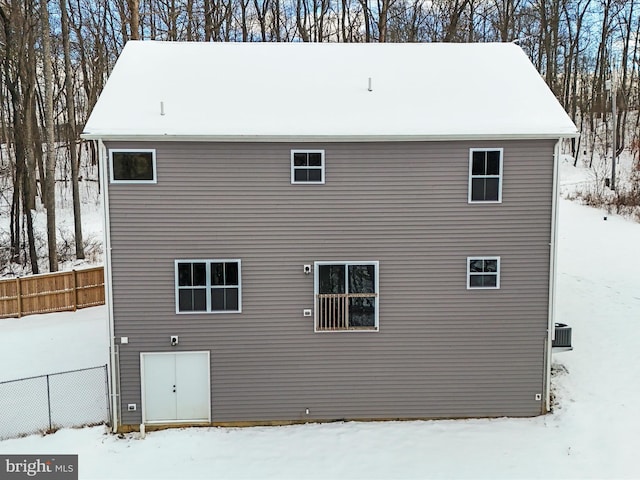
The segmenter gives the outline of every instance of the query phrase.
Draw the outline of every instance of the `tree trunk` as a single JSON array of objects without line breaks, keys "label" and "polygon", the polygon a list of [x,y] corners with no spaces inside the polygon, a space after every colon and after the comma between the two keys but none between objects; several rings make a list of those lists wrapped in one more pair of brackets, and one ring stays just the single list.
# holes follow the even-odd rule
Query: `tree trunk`
[{"label": "tree trunk", "polygon": [[33,158],[33,139],[31,119],[33,115],[31,109],[35,107],[34,97],[36,80],[35,75],[35,68],[31,68],[30,60],[34,59],[34,45],[35,41],[32,30],[27,20],[32,17],[31,4],[26,4],[23,10],[18,3],[9,6],[10,13],[0,5],[0,21],[2,19],[5,44],[3,62],[4,83],[11,99],[15,166],[13,174],[13,192],[11,206],[10,233],[10,262],[20,263],[23,244],[21,240],[21,205],[26,218],[32,273],[38,273],[38,268],[31,215],[31,209],[33,201],[33,169],[27,169],[27,162]]},{"label": "tree trunk", "polygon": [[35,246],[35,240],[32,215],[31,210],[28,206],[27,203],[30,196],[30,182],[28,169],[24,169],[22,190],[23,196],[23,208],[25,216],[25,222],[27,231],[27,235],[29,252],[29,257],[32,274],[38,274],[39,272],[37,253]]},{"label": "tree trunk", "polygon": [[47,0],[40,0],[41,16],[43,59],[44,66],[43,70],[45,87],[45,125],[47,142],[46,172],[45,206],[47,213],[47,230],[49,265],[50,272],[58,271],[57,251],[56,244],[55,186],[56,152],[55,145],[53,111],[53,75],[50,32]]},{"label": "tree trunk", "polygon": [[68,146],[70,154],[72,185],[76,258],[81,259],[85,258],[82,230],[78,174],[79,166],[78,150],[76,144],[77,133],[76,132],[76,121],[74,96],[70,52],[69,29],[66,4],[66,0],[60,0],[62,37],[64,54],[65,74],[66,104],[68,124]]},{"label": "tree trunk", "polygon": [[21,228],[20,202],[21,180],[23,173],[21,164],[18,162],[16,154],[16,161],[13,186],[13,191],[11,207],[10,236],[10,261],[13,263],[19,263],[20,259],[20,248],[21,242],[20,238]]},{"label": "tree trunk", "polygon": [[310,42],[310,38],[307,29],[307,21],[308,13],[306,4],[306,0],[297,0],[296,17],[296,23],[298,30],[299,35],[303,42]]},{"label": "tree trunk", "polygon": [[392,1],[390,0],[382,0],[378,2],[379,13],[378,22],[379,43],[383,43],[387,41],[388,21],[388,14]]},{"label": "tree trunk", "polygon": [[365,28],[365,42],[369,43],[371,40],[370,16],[370,10],[368,4],[368,0],[359,0],[362,7],[363,20]]},{"label": "tree trunk", "polygon": [[241,28],[242,34],[241,41],[244,42],[250,41],[249,40],[247,21],[247,12],[248,0],[240,0],[241,16]]},{"label": "tree trunk", "polygon": [[139,0],[128,0],[128,4],[130,16],[130,40],[139,40],[140,38],[139,33],[140,29],[139,24]]},{"label": "tree trunk", "polygon": [[[30,177],[35,178],[35,172],[29,167],[32,162],[35,166],[35,161],[28,161],[35,158],[35,149],[41,149],[41,143],[34,144],[34,131],[37,131],[37,124],[31,120],[35,117],[35,78],[25,75],[24,82],[27,86],[24,102],[31,113],[23,116],[23,126],[19,135],[16,139],[16,147],[20,144],[20,148],[23,153],[21,160],[23,164],[22,193],[23,208],[25,217],[25,224],[27,231],[27,236],[31,269],[33,274],[39,274],[38,258],[35,243],[32,215],[32,209],[29,203],[33,197],[33,193],[30,188],[35,184]],[[29,55],[31,59],[35,58],[34,46],[30,40],[28,47]],[[35,75],[35,65],[33,65],[33,72]]]}]

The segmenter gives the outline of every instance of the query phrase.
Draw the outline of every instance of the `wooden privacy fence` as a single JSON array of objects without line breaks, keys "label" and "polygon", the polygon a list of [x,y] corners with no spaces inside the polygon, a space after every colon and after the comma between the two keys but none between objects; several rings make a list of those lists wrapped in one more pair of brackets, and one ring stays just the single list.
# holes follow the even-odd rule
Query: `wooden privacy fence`
[{"label": "wooden privacy fence", "polygon": [[105,303],[104,283],[104,267],[99,267],[87,269],[70,271],[4,280],[0,280],[0,318],[19,317],[30,314],[66,311],[74,311],[79,308],[101,305]]}]

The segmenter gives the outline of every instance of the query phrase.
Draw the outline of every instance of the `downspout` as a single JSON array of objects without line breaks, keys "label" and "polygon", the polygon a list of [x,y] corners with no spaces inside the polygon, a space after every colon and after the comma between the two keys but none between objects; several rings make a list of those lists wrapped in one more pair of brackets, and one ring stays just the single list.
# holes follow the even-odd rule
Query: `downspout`
[{"label": "downspout", "polygon": [[110,354],[109,382],[112,422],[112,432],[116,433],[119,426],[119,415],[120,411],[119,392],[120,381],[119,374],[119,363],[118,352],[115,340],[113,310],[112,273],[111,268],[111,246],[108,179],[109,171],[107,167],[107,151],[103,141],[99,138],[98,145],[100,168],[101,173],[100,178],[103,203],[102,214],[103,212],[104,268],[105,298],[107,307],[108,319],[109,350]]},{"label": "downspout", "polygon": [[550,262],[549,291],[548,322],[545,357],[545,412],[549,412],[551,405],[551,375],[552,353],[552,345],[555,335],[555,315],[556,293],[557,242],[558,203],[558,190],[560,154],[561,138],[555,143],[554,152],[553,183],[552,192],[551,230],[550,241]]}]

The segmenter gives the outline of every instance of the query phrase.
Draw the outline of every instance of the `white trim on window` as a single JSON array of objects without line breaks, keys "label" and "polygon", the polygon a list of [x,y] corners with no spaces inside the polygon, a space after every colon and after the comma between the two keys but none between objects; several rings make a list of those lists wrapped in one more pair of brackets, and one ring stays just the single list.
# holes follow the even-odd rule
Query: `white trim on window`
[{"label": "white trim on window", "polygon": [[[242,272],[240,259],[178,259],[174,263],[175,308],[176,314],[203,314],[210,313],[217,314],[242,313]],[[206,309],[195,311],[181,311],[179,305],[179,293],[181,289],[196,288],[206,289]],[[221,286],[212,285],[211,278],[211,265],[216,263],[236,263],[238,268],[238,284]],[[206,278],[205,285],[191,286],[179,286],[179,273],[178,264],[195,264],[204,262]],[[212,310],[212,297],[211,293],[212,289],[231,288],[237,288],[238,292],[238,310]]]},{"label": "white trim on window", "polygon": [[[290,156],[291,180],[291,184],[325,184],[325,150],[317,150],[312,149],[308,150],[300,149],[292,149]],[[318,153],[321,155],[321,166],[294,166],[294,155],[301,153],[305,154]],[[321,179],[318,181],[295,181],[295,171],[298,170],[320,170]]]},{"label": "white trim on window", "polygon": [[[314,312],[313,316],[314,320],[314,332],[319,333],[354,332],[379,332],[379,299],[380,295],[379,276],[379,261],[339,261],[314,261]],[[318,329],[318,305],[319,283],[319,265],[345,265],[345,285],[348,285],[348,267],[354,265],[374,265],[375,298],[374,300],[375,310],[375,323],[373,327],[369,328],[341,329]]]},{"label": "white trim on window", "polygon": [[[467,289],[473,290],[482,289],[500,289],[500,256],[475,256],[473,257],[467,257]],[[481,277],[495,276],[495,286],[471,286],[471,276]],[[483,270],[479,272],[471,272],[471,261],[483,261]],[[496,261],[496,267],[495,271],[485,270],[486,266],[484,264],[485,261]]]},{"label": "white trim on window", "polygon": [[[503,168],[504,148],[470,148],[469,153],[468,196],[468,203],[472,204],[481,204],[502,203]],[[491,174],[473,175],[473,152],[495,152],[499,152],[499,175]],[[474,178],[494,179],[498,179],[498,196],[497,200],[472,200],[472,183]]]},{"label": "white trim on window", "polygon": [[[157,183],[156,158],[156,149],[124,149],[109,149],[109,169],[110,183],[115,184],[153,184]],[[113,157],[113,153],[152,153],[153,180],[125,180],[121,179],[117,180],[114,177]]]}]

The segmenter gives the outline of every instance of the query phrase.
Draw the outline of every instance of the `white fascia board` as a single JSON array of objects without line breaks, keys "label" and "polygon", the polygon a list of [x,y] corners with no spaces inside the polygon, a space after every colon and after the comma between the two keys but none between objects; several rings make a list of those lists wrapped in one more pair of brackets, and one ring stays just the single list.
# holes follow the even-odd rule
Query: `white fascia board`
[{"label": "white fascia board", "polygon": [[183,135],[129,134],[117,134],[85,133],[81,134],[81,138],[88,140],[117,141],[155,141],[224,142],[298,142],[302,143],[317,142],[405,142],[438,141],[524,140],[542,140],[549,139],[554,140],[579,137],[579,132],[559,133],[504,134],[466,134],[444,135],[342,135],[338,136],[326,135],[306,135],[296,136],[274,135],[267,136],[263,135]]}]

